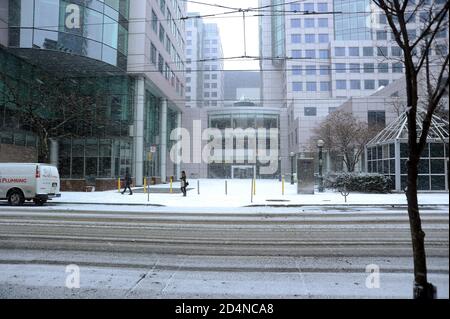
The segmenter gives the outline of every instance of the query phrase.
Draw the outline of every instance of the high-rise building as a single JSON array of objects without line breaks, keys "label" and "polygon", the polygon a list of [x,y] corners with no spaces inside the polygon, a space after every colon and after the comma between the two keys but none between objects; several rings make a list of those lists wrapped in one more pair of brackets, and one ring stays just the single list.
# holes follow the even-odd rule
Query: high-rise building
[{"label": "high-rise building", "polygon": [[186,23],[186,59],[187,64],[186,69],[186,107],[216,107],[221,106],[224,98],[223,51],[219,28],[217,24],[213,23],[204,23],[201,18],[195,18],[200,15],[197,13],[189,13],[190,18]]},{"label": "high-rise building", "polygon": [[[262,86],[264,106],[287,108],[288,125],[287,140],[289,153],[306,155],[316,149],[311,150],[311,140],[314,135],[314,130],[321,121],[343,103],[354,97],[367,97],[405,76],[401,59],[402,52],[393,38],[385,15],[369,0],[312,0],[284,3],[277,0],[260,0],[259,5],[271,9],[271,13],[263,15],[259,19]],[[414,38],[425,18],[422,12],[418,12],[409,18],[408,27],[409,34]],[[442,32],[439,37],[447,38],[447,32]]]},{"label": "high-rise building", "polygon": [[[0,147],[10,155],[27,151],[30,155],[29,159],[38,161],[37,150],[43,144],[38,131],[20,115],[21,106],[35,103],[27,97],[44,93],[48,98],[45,110],[37,115],[45,119],[52,118],[63,123],[56,134],[53,130],[50,142],[50,159],[60,169],[63,189],[81,189],[86,182],[95,183],[97,189],[116,188],[117,178],[129,171],[135,179],[135,185],[142,185],[144,177],[165,181],[168,176],[178,176],[179,168],[170,159],[168,155],[172,143],[169,138],[171,130],[181,125],[181,113],[184,107],[185,28],[186,2],[175,0],[157,2],[118,0],[113,1],[21,0],[14,1],[0,0]],[[89,101],[95,116],[60,120],[64,114],[56,114],[61,97],[67,98],[75,109],[82,101]],[[13,156],[10,160],[21,161],[20,156]]]}]

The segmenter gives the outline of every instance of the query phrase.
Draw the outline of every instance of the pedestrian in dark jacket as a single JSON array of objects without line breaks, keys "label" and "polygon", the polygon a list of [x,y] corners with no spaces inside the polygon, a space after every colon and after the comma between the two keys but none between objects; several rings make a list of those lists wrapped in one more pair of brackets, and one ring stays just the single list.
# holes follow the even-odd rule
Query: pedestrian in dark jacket
[{"label": "pedestrian in dark jacket", "polygon": [[180,181],[181,179],[181,190],[183,194],[184,197],[186,197],[186,193],[187,191],[186,189],[189,184],[187,181],[186,174],[186,172],[184,171],[182,171]]},{"label": "pedestrian in dark jacket", "polygon": [[131,196],[133,193],[131,189],[132,180],[128,170],[127,168],[125,178],[124,183],[125,181],[125,187],[122,193],[123,194],[125,193],[128,188]]}]

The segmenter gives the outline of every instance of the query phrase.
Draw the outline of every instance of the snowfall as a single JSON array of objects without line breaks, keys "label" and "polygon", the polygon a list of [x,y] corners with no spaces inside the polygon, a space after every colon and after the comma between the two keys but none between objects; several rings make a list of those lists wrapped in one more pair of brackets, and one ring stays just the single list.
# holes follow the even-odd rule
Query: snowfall
[{"label": "snowfall", "polygon": [[[330,190],[320,193],[316,189],[314,194],[297,194],[297,184],[292,185],[288,182],[284,184],[284,195],[282,182],[275,180],[257,180],[253,197],[252,194],[252,180],[243,180],[239,179],[229,180],[207,179],[189,180],[187,196],[183,197],[179,190],[180,182],[172,183],[172,193],[170,193],[171,184],[164,184],[151,186],[149,192],[145,193],[142,188],[133,188],[133,195],[126,193],[122,195],[118,190],[99,192],[62,192],[61,197],[53,200],[52,203],[77,204],[152,205],[158,206],[196,208],[205,207],[221,207],[226,208],[253,206],[342,206],[400,206],[408,204],[404,193],[379,194],[371,194],[351,192],[346,199],[340,192]],[[420,205],[449,205],[449,200],[448,192],[423,192],[418,195]]]}]

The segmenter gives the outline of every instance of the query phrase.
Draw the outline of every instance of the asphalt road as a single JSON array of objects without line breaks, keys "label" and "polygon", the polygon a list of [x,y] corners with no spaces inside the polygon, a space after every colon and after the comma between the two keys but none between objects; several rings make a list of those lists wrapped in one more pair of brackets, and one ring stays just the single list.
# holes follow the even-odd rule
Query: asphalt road
[{"label": "asphalt road", "polygon": [[[412,276],[411,240],[406,212],[401,209],[317,209],[313,208],[283,209],[252,208],[233,210],[175,212],[168,209],[100,206],[96,209],[73,206],[0,208],[0,298],[46,297],[56,298],[115,297],[120,298],[239,297],[261,298],[268,297],[319,298],[348,297],[408,298],[411,294]],[[449,220],[448,207],[422,209],[430,277],[438,287],[441,297],[448,297],[448,264]],[[82,270],[82,283],[80,289],[65,288],[65,266],[76,263]],[[378,265],[383,279],[381,289],[368,289],[365,284],[367,276],[366,267],[370,264]]]}]

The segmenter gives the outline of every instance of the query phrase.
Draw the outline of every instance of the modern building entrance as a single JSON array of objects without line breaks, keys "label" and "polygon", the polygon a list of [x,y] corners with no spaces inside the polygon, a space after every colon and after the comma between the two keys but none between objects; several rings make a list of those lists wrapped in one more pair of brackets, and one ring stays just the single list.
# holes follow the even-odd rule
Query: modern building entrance
[{"label": "modern building entrance", "polygon": [[249,179],[256,178],[256,166],[254,165],[233,165],[231,175],[232,179]]}]

